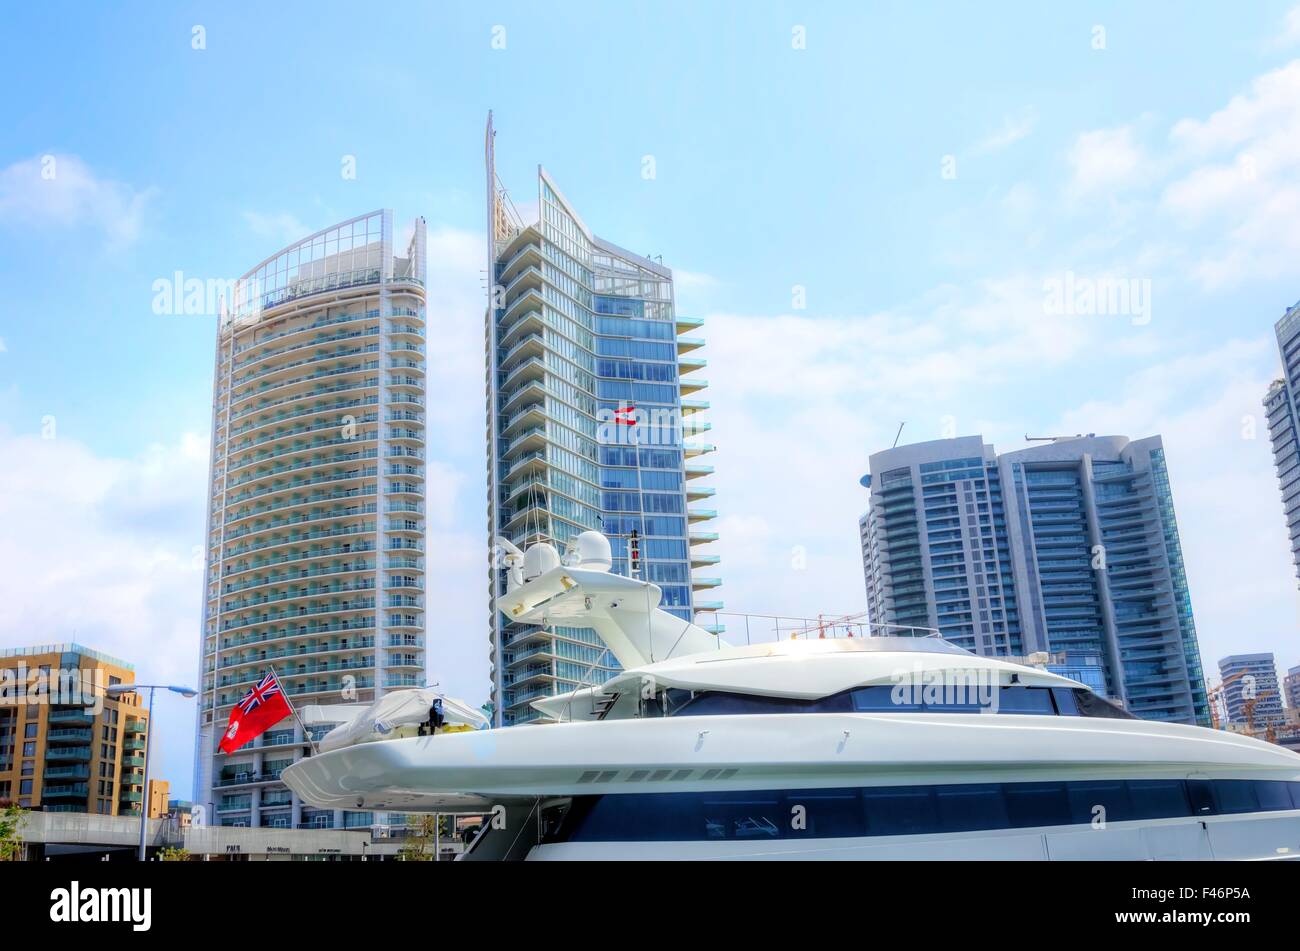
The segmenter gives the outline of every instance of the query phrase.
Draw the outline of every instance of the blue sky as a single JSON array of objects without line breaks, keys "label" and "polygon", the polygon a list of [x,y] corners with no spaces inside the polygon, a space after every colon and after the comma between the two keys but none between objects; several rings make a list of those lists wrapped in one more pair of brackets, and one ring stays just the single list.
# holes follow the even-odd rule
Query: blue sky
[{"label": "blue sky", "polygon": [[[486,610],[481,591],[482,507],[481,387],[482,129],[488,108],[496,112],[499,174],[521,204],[533,199],[535,165],[544,163],[598,234],[677,270],[679,311],[706,317],[724,590],[730,610],[846,613],[864,608],[855,532],[866,460],[906,420],[905,441],[979,432],[1009,451],[1028,433],[1164,434],[1206,667],[1233,650],[1275,649],[1283,666],[1300,663],[1296,595],[1259,401],[1277,363],[1270,326],[1300,294],[1300,17],[1288,3],[1002,4],[562,4],[313,4],[25,5],[10,11],[0,45],[0,76],[8,90],[0,134],[0,538],[0,646],[75,639],[131,658],[146,678],[195,679],[214,315],[155,315],[152,282],[173,276],[233,278],[296,237],[375,207],[428,218],[431,235],[431,539],[447,608],[430,619],[431,679],[476,702],[486,696]],[[1085,282],[1117,277],[1150,290],[1145,314],[1061,314],[1045,306],[1045,288],[1069,275]],[[163,737],[163,773],[188,792],[191,713],[173,699]],[[356,157],[356,179],[339,174],[345,156]]]}]

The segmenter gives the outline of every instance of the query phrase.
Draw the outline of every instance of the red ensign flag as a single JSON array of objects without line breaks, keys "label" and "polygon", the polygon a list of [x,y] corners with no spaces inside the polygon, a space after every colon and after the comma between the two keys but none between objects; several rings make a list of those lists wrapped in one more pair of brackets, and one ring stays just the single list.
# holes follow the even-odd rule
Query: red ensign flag
[{"label": "red ensign flag", "polygon": [[228,754],[240,748],[292,713],[292,709],[275,674],[270,672],[236,704],[231,711],[227,729],[219,745],[220,749]]}]

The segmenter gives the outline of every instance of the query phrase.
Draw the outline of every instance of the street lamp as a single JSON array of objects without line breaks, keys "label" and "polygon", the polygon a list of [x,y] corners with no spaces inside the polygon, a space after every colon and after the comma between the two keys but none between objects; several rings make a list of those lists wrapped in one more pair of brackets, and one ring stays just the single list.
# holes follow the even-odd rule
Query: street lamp
[{"label": "street lamp", "polygon": [[143,788],[138,859],[142,862],[146,860],[146,840],[149,805],[149,758],[153,728],[152,708],[155,689],[166,689],[187,698],[197,697],[197,691],[192,688],[170,685],[121,684],[106,688],[106,694],[111,697],[119,697],[124,694],[147,689],[149,693],[148,716],[148,727],[145,733]]}]

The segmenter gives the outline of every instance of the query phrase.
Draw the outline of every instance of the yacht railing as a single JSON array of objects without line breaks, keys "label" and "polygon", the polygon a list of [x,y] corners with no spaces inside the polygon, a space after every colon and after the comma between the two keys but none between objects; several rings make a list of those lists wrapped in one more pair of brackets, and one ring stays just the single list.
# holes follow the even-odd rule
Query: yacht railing
[{"label": "yacht railing", "polygon": [[815,617],[718,611],[710,612],[720,623],[727,619],[734,619],[734,623],[726,623],[726,633],[718,636],[719,646],[746,646],[795,639],[859,638],[888,636],[899,637],[941,637],[938,629],[919,626],[886,624],[869,621],[865,612],[842,615],[819,614]]},{"label": "yacht railing", "polygon": [[566,719],[572,722],[572,709],[573,695],[584,688],[593,686],[591,679],[598,668],[610,653],[608,645],[588,668],[587,672],[583,677],[575,691],[570,692],[570,696],[565,706],[564,714],[559,719],[560,723]]}]

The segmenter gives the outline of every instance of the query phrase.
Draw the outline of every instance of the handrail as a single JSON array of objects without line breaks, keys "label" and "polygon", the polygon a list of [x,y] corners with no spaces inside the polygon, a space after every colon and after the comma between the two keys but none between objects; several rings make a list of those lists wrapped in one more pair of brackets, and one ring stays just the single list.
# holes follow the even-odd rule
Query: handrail
[{"label": "handrail", "polygon": [[[587,673],[574,691],[571,691],[565,709],[569,722],[572,722],[572,714],[571,709],[573,700],[576,693],[585,687],[592,687],[595,685],[586,683],[587,679],[593,675],[598,665],[605,659],[606,655],[610,653],[610,649],[607,645],[598,657],[588,667]],[[562,718],[557,722],[564,722]]]}]

